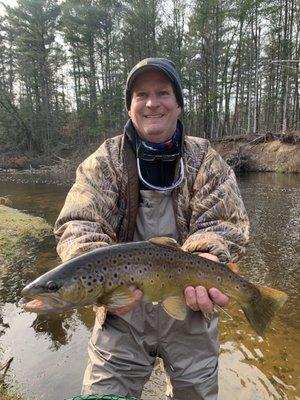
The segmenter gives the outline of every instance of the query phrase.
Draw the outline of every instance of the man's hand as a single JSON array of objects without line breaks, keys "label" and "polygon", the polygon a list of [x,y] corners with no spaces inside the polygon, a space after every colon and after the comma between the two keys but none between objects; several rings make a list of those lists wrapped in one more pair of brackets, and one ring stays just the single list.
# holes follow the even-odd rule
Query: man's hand
[{"label": "man's hand", "polygon": [[[203,286],[195,286],[197,287],[188,286],[184,291],[186,303],[192,310],[196,311],[200,311],[204,314],[209,314],[213,312],[213,307],[214,303],[222,307],[227,306],[229,302],[229,297],[224,294],[216,288],[212,288],[207,291]],[[199,256],[215,261],[219,261],[218,257],[209,253],[198,253]]]}]

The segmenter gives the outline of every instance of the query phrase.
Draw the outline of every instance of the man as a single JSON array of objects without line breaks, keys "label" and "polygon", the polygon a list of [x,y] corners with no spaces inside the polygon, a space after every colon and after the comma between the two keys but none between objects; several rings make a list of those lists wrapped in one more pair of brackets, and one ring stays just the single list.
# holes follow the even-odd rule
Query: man
[{"label": "man", "polygon": [[[138,63],[129,74],[126,85],[126,105],[130,119],[125,126],[123,135],[106,140],[99,149],[80,165],[77,171],[76,181],[69,193],[55,227],[55,233],[59,237],[58,252],[64,261],[89,250],[119,242],[145,240],[155,236],[169,236],[177,240],[186,250],[220,262],[234,261],[241,255],[248,240],[248,220],[233,172],[205,139],[185,136],[180,118],[183,108],[183,98],[180,80],[173,63],[165,59],[149,58]],[[171,382],[173,394],[169,391],[169,398],[184,400],[216,400],[218,391],[218,358],[217,319],[215,315],[208,325],[203,315],[213,313],[213,303],[223,306],[229,302],[227,296],[213,287],[208,293],[204,287],[186,287],[184,294],[190,310],[185,321],[178,321],[168,316],[159,304],[155,305],[142,300],[142,292],[137,288],[132,288],[138,303],[118,310],[109,309],[104,321],[103,309],[98,310],[94,329],[89,346],[89,360],[83,383],[83,394],[113,394],[140,397],[143,386],[149,377],[157,355],[162,358]]]}]

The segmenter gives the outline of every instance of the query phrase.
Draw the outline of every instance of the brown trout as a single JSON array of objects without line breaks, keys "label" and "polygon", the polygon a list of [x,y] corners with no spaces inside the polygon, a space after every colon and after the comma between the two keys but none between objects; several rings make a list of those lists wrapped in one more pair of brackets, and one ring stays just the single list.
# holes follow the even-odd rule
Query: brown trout
[{"label": "brown trout", "polygon": [[171,317],[182,320],[186,317],[187,309],[184,299],[183,292],[186,287],[201,285],[207,288],[216,287],[238,302],[251,326],[259,335],[263,335],[264,331],[279,308],[283,305],[287,298],[285,293],[268,287],[256,286],[235,273],[225,264],[215,262],[182,250],[174,239],[159,237],[148,241],[119,244],[105,247],[81,255],[62,264],[38,278],[23,289],[22,296],[34,299],[25,305],[25,310],[39,313],[62,312],[92,304],[120,307],[130,304],[134,301],[134,295],[128,287],[134,285],[142,291],[145,299],[154,302],[161,302],[165,310]]}]

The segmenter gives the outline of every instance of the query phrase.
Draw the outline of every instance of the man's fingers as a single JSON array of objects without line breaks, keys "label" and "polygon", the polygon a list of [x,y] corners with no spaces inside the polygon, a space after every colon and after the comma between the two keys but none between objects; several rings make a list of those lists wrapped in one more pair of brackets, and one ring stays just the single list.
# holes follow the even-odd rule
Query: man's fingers
[{"label": "man's fingers", "polygon": [[205,314],[209,313],[208,314],[213,312],[213,303],[209,297],[207,290],[203,287],[202,286],[198,286],[195,288],[197,300],[197,302],[199,309]]},{"label": "man's fingers", "polygon": [[198,287],[194,288],[190,286],[185,289],[185,295],[186,303],[192,310],[196,311],[200,310],[204,313],[211,313],[213,310],[213,304],[209,297],[207,292],[205,288],[201,286],[196,286]]},{"label": "man's fingers", "polygon": [[208,291],[210,298],[211,298],[213,302],[222,307],[227,306],[229,302],[229,297],[216,288],[212,288]]},{"label": "man's fingers", "polygon": [[186,304],[194,311],[198,311],[199,309],[199,305],[198,307],[195,289],[195,288],[190,286],[186,288],[184,292],[185,296]]},{"label": "man's fingers", "polygon": [[198,252],[197,255],[202,256],[200,257],[206,258],[213,261],[218,262],[219,262],[219,258],[215,255],[208,253],[202,253]]}]

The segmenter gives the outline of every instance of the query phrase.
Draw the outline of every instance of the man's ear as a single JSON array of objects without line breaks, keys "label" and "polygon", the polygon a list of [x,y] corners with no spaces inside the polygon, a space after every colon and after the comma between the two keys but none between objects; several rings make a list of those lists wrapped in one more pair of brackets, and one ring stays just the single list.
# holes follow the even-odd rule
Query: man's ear
[{"label": "man's ear", "polygon": [[132,111],[128,110],[128,114],[131,119],[131,112]]}]

